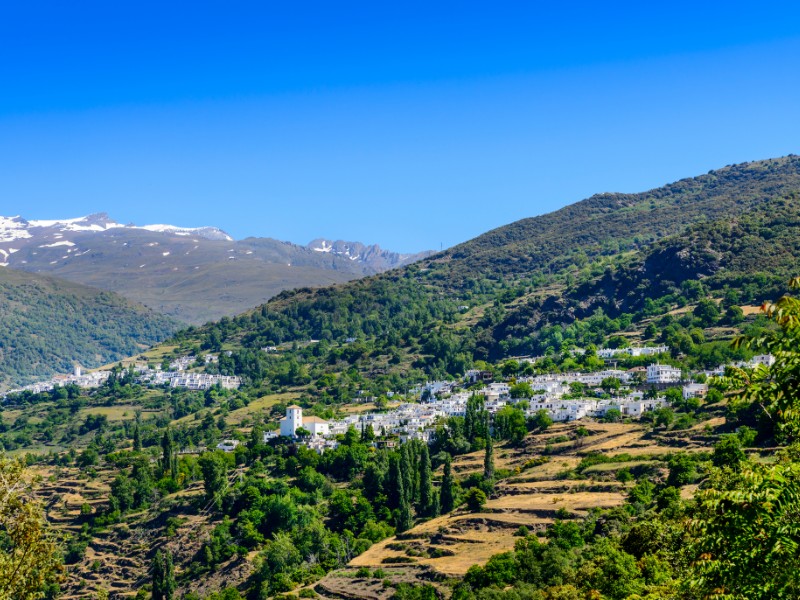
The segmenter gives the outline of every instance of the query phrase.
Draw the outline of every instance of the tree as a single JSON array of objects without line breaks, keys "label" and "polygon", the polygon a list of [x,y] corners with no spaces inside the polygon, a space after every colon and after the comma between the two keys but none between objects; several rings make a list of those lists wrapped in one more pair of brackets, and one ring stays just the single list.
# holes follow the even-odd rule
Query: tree
[{"label": "tree", "polygon": [[621,386],[621,381],[616,377],[607,377],[602,379],[600,386],[605,392],[610,394],[619,390]]},{"label": "tree", "polygon": [[519,382],[514,384],[509,387],[509,393],[511,397],[515,399],[524,398],[530,398],[534,395],[533,390],[529,382]]},{"label": "tree", "polygon": [[161,465],[162,471],[162,476],[168,476],[174,479],[177,477],[177,454],[171,429],[168,427],[163,435],[161,444],[162,450],[162,461]]},{"label": "tree", "polygon": [[493,483],[495,472],[493,444],[491,437],[487,435],[484,460],[484,477],[487,483],[489,484]]},{"label": "tree", "polygon": [[720,313],[719,307],[717,305],[713,300],[705,299],[699,302],[693,312],[694,316],[699,319],[703,326],[708,327],[714,324],[719,319]]},{"label": "tree", "polygon": [[424,444],[421,450],[420,463],[420,475],[419,514],[426,516],[435,516],[434,511],[434,492],[432,482],[432,473],[430,456],[427,444]]},{"label": "tree", "polygon": [[387,506],[391,509],[398,508],[402,499],[405,494],[404,489],[403,475],[401,471],[400,460],[399,454],[392,452],[389,456],[389,465],[387,475],[384,481],[384,490],[387,500]]},{"label": "tree", "polygon": [[153,561],[152,574],[152,600],[174,600],[177,586],[175,578],[173,559],[171,553],[167,550],[159,550],[156,553]]},{"label": "tree", "polygon": [[375,440],[375,433],[372,424],[368,424],[366,427],[362,428],[361,437],[361,443],[370,443]]},{"label": "tree", "polygon": [[448,453],[445,459],[440,498],[441,510],[442,513],[450,513],[455,507],[455,482],[452,473],[451,457]]},{"label": "tree", "polygon": [[228,462],[224,453],[217,450],[216,451],[206,452],[201,455],[198,460],[203,476],[206,495],[207,500],[213,500],[218,506],[221,502],[221,495],[227,485],[227,480]]},{"label": "tree", "polygon": [[484,438],[488,435],[486,426],[488,413],[485,409],[485,400],[484,396],[474,394],[468,399],[466,408],[464,426],[464,433],[466,438],[473,446],[473,450],[477,450],[481,447],[476,445],[477,441]]},{"label": "tree", "polygon": [[737,435],[724,435],[720,441],[715,444],[712,459],[713,464],[717,467],[726,467],[736,468],[748,458],[742,449],[741,441]]},{"label": "tree", "polygon": [[405,491],[403,477],[401,477],[398,482],[399,488],[398,490],[399,502],[397,510],[396,523],[396,528],[397,532],[401,533],[410,529],[413,523],[410,504],[408,496]]},{"label": "tree", "polygon": [[800,463],[784,462],[775,466],[753,464],[731,478],[731,472],[718,473],[712,477],[712,486],[698,494],[697,512],[690,524],[695,538],[689,549],[693,569],[687,584],[691,597],[707,597],[711,594],[738,599],[759,600],[800,597],[800,581],[797,576],[800,566],[800,555],[797,551],[800,540]]},{"label": "tree", "polygon": [[495,415],[494,421],[495,433],[498,438],[508,440],[515,444],[521,443],[527,433],[526,418],[522,410],[510,406],[506,406],[499,410]]},{"label": "tree", "polygon": [[29,495],[23,464],[19,461],[13,461],[0,456],[0,599],[33,600],[43,597],[44,589],[60,580],[62,574],[61,553],[49,529],[40,504]]},{"label": "tree", "polygon": [[527,421],[528,426],[531,430],[544,431],[548,429],[553,423],[553,421],[546,409],[540,409],[531,417]]},{"label": "tree", "polygon": [[[762,309],[770,319],[778,325],[778,331],[767,331],[758,336],[750,337],[741,336],[734,340],[734,348],[746,347],[759,354],[770,354],[776,358],[772,366],[759,365],[752,370],[735,367],[728,367],[725,377],[718,379],[715,383],[724,389],[743,390],[731,403],[733,408],[746,404],[755,404],[777,427],[778,433],[788,441],[792,441],[800,437],[800,354],[797,350],[800,339],[800,299],[785,295],[774,303],[765,303]],[[800,278],[790,280],[791,289],[800,289]]]},{"label": "tree", "polygon": [[[685,586],[692,597],[723,597],[753,600],[800,597],[800,581],[797,576],[800,566],[800,456],[797,444],[778,454],[777,464],[767,465],[741,460],[738,436],[730,436],[715,446],[714,463],[723,465],[736,462],[738,469],[713,469],[706,488],[698,493],[696,509],[689,528],[694,537],[688,549],[692,572]],[[774,422],[775,430],[784,440],[796,442],[800,431],[800,299],[785,296],[774,303],[766,303],[762,309],[778,326],[778,330],[759,333],[757,337],[740,337],[734,343],[776,357],[772,367],[759,366],[752,370],[733,368],[714,383],[739,391],[730,403],[754,406]],[[800,279],[796,278],[789,283],[794,290],[800,288]]]},{"label": "tree", "polygon": [[480,512],[485,504],[487,500],[486,494],[480,488],[471,488],[467,493],[465,497],[466,503],[470,511],[475,512]]},{"label": "tree", "polygon": [[142,450],[141,434],[140,433],[139,423],[138,422],[134,424],[133,437],[133,452],[141,452]]}]

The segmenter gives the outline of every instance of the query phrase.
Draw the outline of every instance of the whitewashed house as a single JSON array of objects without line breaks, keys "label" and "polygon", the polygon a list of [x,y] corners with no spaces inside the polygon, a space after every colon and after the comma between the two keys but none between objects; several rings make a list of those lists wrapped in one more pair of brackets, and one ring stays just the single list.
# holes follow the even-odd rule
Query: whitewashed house
[{"label": "whitewashed house", "polygon": [[682,376],[681,369],[667,365],[663,365],[655,362],[647,367],[647,384],[661,384],[680,383]]},{"label": "whitewashed house", "polygon": [[237,440],[226,439],[217,444],[216,448],[225,452],[234,452],[241,443]]}]

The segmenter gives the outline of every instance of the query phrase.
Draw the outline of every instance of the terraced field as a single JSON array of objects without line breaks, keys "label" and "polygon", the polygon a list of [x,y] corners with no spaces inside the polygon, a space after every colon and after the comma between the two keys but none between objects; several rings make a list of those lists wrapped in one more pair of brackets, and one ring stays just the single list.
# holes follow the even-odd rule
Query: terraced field
[{"label": "terraced field", "polygon": [[[496,484],[495,491],[481,512],[473,513],[463,509],[420,524],[404,533],[374,545],[368,551],[352,560],[347,568],[328,575],[314,589],[324,598],[390,598],[392,590],[382,588],[380,577],[355,577],[356,570],[382,570],[385,578],[394,579],[393,572],[402,565],[403,581],[413,575],[420,582],[434,582],[465,574],[471,565],[485,563],[490,556],[513,549],[519,528],[523,526],[533,532],[542,531],[556,519],[575,519],[584,517],[592,508],[609,508],[623,504],[631,484],[616,480],[616,472],[623,468],[647,467],[665,472],[664,457],[674,451],[700,451],[709,449],[696,430],[657,435],[639,424],[581,422],[555,425],[545,433],[529,436],[521,447],[498,446],[495,452],[497,469],[513,473]],[[483,452],[477,452],[459,457],[452,464],[459,477],[483,470]],[[620,456],[620,461],[589,466],[578,476],[574,471],[586,455],[599,452],[608,457]],[[582,425],[590,435],[583,437],[575,434]]]}]

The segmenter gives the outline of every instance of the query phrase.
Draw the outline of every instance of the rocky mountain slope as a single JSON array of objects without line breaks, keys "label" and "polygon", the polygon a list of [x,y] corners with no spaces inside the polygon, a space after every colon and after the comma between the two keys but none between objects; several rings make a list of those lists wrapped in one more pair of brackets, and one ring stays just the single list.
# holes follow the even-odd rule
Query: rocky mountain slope
[{"label": "rocky mountain slope", "polygon": [[346,258],[351,261],[359,262],[368,265],[378,272],[407,265],[432,255],[434,251],[428,251],[409,254],[404,254],[382,249],[378,244],[366,245],[359,242],[351,242],[340,240],[332,241],[320,238],[308,243],[307,248],[322,253],[327,253]]},{"label": "rocky mountain slope", "polygon": [[102,213],[81,218],[62,220],[26,220],[20,217],[0,217],[0,264],[32,272],[46,273],[102,289],[114,291],[172,317],[190,323],[199,323],[238,313],[267,300],[284,289],[340,283],[402,264],[414,258],[350,243],[352,249],[361,248],[358,255],[341,255],[337,252],[324,252],[268,238],[252,238],[236,241],[223,231],[214,227],[186,228],[169,225],[122,225]]}]

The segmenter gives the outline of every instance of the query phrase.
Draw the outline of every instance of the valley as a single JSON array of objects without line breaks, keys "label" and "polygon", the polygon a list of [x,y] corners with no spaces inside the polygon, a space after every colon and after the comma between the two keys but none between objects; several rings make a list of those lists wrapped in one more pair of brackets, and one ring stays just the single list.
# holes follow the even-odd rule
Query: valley
[{"label": "valley", "polygon": [[[751,572],[788,598],[796,583],[774,565],[794,565],[790,554],[762,554],[751,534],[732,536],[758,560],[743,571],[715,546],[718,534],[751,526],[750,517],[728,522],[725,515],[748,514],[741,490],[760,495],[765,536],[796,526],[795,396],[798,280],[794,279],[800,218],[800,159],[794,156],[733,166],[637,195],[600,195],[542,217],[521,221],[409,265],[326,287],[284,290],[265,303],[213,322],[171,329],[168,338],[108,360],[94,388],[52,384],[8,394],[0,411],[3,470],[23,459],[52,535],[62,543],[64,574],[51,573],[52,598],[150,598],[164,587],[185,600],[304,598],[561,600],[701,597],[716,590],[752,586]],[[322,242],[310,252],[334,263],[364,248]],[[167,235],[163,231],[137,230],[106,238],[124,244],[128,235]],[[192,243],[198,233],[172,232],[177,244]]]}]

